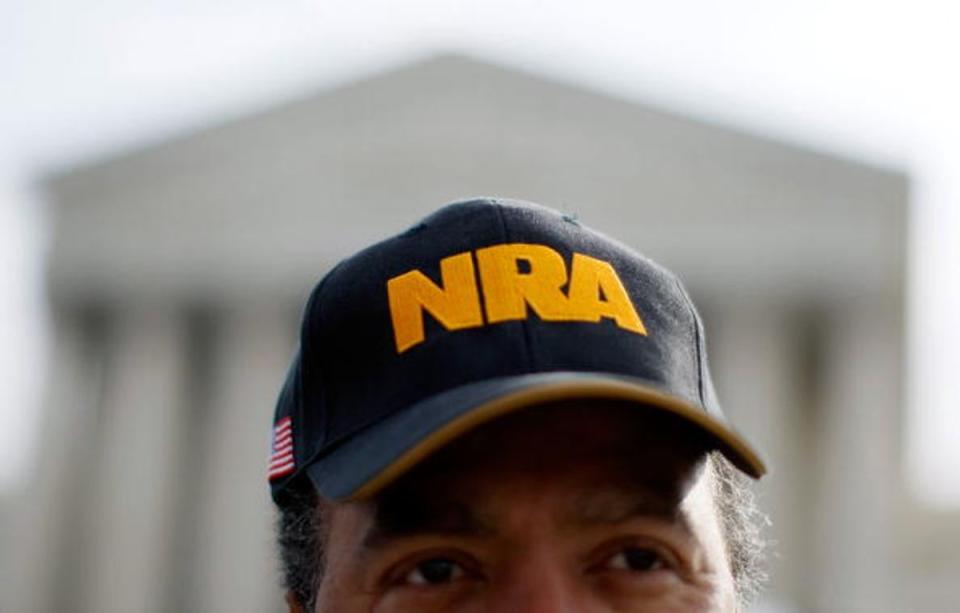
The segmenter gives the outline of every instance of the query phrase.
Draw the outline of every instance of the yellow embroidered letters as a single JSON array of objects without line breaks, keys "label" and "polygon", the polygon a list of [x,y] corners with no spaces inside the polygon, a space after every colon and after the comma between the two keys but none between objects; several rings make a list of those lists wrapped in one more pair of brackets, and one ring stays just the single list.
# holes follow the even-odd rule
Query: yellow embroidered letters
[{"label": "yellow embroidered letters", "polygon": [[613,267],[607,262],[574,252],[569,291],[569,311],[586,321],[599,322],[601,317],[608,317],[614,319],[618,326],[645,336],[646,330],[631,302],[626,290]]},{"label": "yellow embroidered letters", "polygon": [[620,328],[645,336],[647,332],[614,268],[607,262],[574,252],[569,280],[563,257],[549,246],[535,244],[511,243],[482,248],[475,252],[486,317],[484,321],[472,254],[465,252],[442,259],[440,265],[442,287],[438,286],[417,269],[392,278],[387,282],[388,298],[397,351],[401,353],[425,340],[423,310],[427,311],[448,331],[528,318],[528,305],[541,320],[598,322],[604,317],[612,319]]},{"label": "yellow embroidered letters", "polygon": [[387,284],[390,310],[398,353],[424,340],[423,309],[428,310],[446,329],[451,330],[481,326],[483,322],[471,254],[467,252],[442,259],[440,264],[443,288],[439,288],[418,270],[413,270],[389,280]]},{"label": "yellow embroidered letters", "polygon": [[[558,321],[569,319],[567,300],[561,287],[567,283],[567,273],[564,261],[560,254],[547,246],[532,244],[504,244],[476,250],[476,254],[484,295],[487,323],[495,323],[510,320],[518,320],[527,318],[527,303],[543,320]],[[522,260],[529,268],[529,272],[520,272],[519,265]]]}]

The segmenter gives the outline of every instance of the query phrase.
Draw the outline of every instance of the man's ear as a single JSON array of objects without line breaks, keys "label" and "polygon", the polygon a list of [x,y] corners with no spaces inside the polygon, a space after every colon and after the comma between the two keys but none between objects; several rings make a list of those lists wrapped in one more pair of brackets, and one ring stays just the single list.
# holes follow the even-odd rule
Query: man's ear
[{"label": "man's ear", "polygon": [[288,606],[288,613],[307,613],[303,606],[292,591],[287,591],[285,597],[286,602]]}]

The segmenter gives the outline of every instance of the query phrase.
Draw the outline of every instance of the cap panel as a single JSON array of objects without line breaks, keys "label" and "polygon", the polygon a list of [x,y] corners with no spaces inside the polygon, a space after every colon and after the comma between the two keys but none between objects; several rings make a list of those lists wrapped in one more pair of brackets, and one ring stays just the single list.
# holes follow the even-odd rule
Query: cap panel
[{"label": "cap panel", "polygon": [[[320,299],[329,277],[330,272],[312,291],[305,305],[300,330],[300,339],[277,401],[274,416],[274,427],[289,418],[292,432],[295,466],[292,472],[279,475],[268,469],[268,478],[275,501],[279,498],[280,492],[296,479],[303,469],[314,458],[325,442],[327,408],[325,401],[324,374],[316,358],[317,346],[310,340],[321,326]],[[272,452],[270,464],[274,464]]]},{"label": "cap panel", "polygon": [[712,380],[707,353],[705,328],[699,313],[688,292],[679,279],[675,277],[676,286],[683,295],[684,302],[688,310],[692,315],[695,336],[696,358],[696,363],[699,381],[699,393],[700,403],[707,412],[719,419],[726,420],[717,396]]},{"label": "cap panel", "polygon": [[302,441],[297,447],[298,466],[304,464],[316,455],[326,442],[328,412],[326,374],[322,359],[326,348],[313,341],[323,329],[323,320],[325,304],[323,297],[328,288],[329,282],[339,266],[339,263],[319,282],[309,297],[305,306],[300,333],[300,341],[295,360],[296,366],[297,401],[292,410],[294,426]]},{"label": "cap panel", "polygon": [[[690,402],[700,403],[696,326],[686,298],[672,274],[628,247],[555,212],[530,207],[501,205],[510,237],[516,241],[548,245],[562,254],[571,279],[565,288],[568,293],[578,271],[573,266],[574,254],[585,255],[607,265],[626,293],[625,298],[642,323],[644,335],[628,329],[613,317],[604,315],[591,322],[564,321],[558,322],[529,317],[526,321],[531,357],[535,371],[570,370],[621,374],[653,382]],[[604,300],[610,300],[599,286],[595,291]]]},{"label": "cap panel", "polygon": [[518,323],[447,330],[429,312],[422,312],[423,341],[401,351],[397,345],[391,315],[388,292],[389,280],[416,270],[438,288],[445,288],[441,268],[442,259],[471,253],[469,246],[501,243],[504,237],[494,209],[487,207],[460,207],[446,215],[435,214],[404,234],[380,243],[343,262],[327,279],[328,289],[319,306],[324,321],[309,341],[323,349],[320,358],[326,395],[327,443],[333,443],[384,416],[431,395],[478,379],[504,376],[528,371],[522,329]]}]

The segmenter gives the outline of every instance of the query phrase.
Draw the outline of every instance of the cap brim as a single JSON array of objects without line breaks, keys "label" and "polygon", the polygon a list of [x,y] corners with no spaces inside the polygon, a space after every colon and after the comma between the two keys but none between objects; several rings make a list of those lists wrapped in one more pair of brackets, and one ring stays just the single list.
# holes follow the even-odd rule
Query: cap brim
[{"label": "cap brim", "polygon": [[497,417],[529,407],[560,400],[577,399],[601,399],[634,402],[639,406],[662,410],[680,417],[704,432],[737,468],[756,479],[766,472],[763,461],[747,442],[727,424],[707,413],[703,408],[665,392],[652,385],[633,378],[591,373],[551,372],[496,379],[467,385],[425,399],[359,432],[310,465],[307,472],[320,494],[330,500],[366,499],[372,496],[434,452],[459,436]]}]

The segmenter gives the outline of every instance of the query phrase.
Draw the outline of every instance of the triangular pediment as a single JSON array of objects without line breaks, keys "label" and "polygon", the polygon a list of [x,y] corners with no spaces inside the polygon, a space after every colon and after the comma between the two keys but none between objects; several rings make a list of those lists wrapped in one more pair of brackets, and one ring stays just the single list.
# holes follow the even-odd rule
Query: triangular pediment
[{"label": "triangular pediment", "polygon": [[98,286],[137,281],[139,270],[168,285],[239,285],[252,279],[295,285],[308,280],[360,245],[395,232],[446,201],[474,195],[500,195],[537,201],[581,215],[587,224],[612,233],[705,286],[732,279],[745,286],[845,286],[844,276],[857,269],[865,287],[897,288],[901,277],[906,181],[900,176],[535,75],[460,55],[443,55],[317,92],[295,101],[164,141],[59,175],[47,183],[55,205],[55,246],[51,265],[53,285],[86,281]]}]

